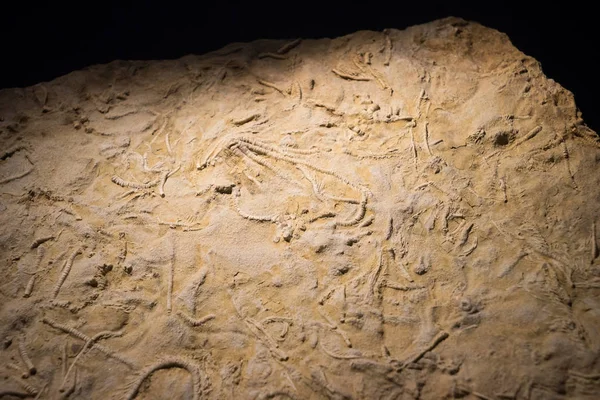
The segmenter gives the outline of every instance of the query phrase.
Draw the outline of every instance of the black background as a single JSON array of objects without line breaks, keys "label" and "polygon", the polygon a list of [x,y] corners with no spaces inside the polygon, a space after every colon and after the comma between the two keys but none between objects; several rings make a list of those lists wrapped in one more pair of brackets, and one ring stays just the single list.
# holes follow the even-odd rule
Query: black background
[{"label": "black background", "polygon": [[482,1],[472,4],[448,1],[398,1],[318,2],[312,1],[248,2],[213,1],[209,3],[199,0],[193,3],[169,1],[121,2],[82,1],[72,4],[49,1],[40,5],[25,1],[3,5],[0,11],[1,48],[0,65],[0,88],[21,87],[49,80],[89,65],[109,62],[116,59],[173,59],[192,53],[200,54],[217,49],[233,41],[249,41],[262,38],[274,39],[335,37],[361,30],[399,29],[449,16],[455,16],[478,22],[506,33],[517,48],[540,61],[545,74],[572,92],[587,124],[597,132],[600,128],[600,120],[596,107],[596,92],[598,88],[598,65],[596,61],[599,45],[597,30],[600,19],[592,6],[566,1],[555,7],[548,2],[541,6],[531,5],[524,1],[507,3]]}]

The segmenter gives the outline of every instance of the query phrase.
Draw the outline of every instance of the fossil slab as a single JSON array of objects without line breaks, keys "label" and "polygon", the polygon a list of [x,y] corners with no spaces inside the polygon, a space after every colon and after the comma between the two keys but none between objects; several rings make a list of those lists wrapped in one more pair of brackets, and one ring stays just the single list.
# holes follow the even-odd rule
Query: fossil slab
[{"label": "fossil slab", "polygon": [[232,398],[267,399],[365,398],[432,399],[468,397],[486,399],[541,399],[592,398],[600,389],[600,275],[597,244],[600,142],[579,116],[572,94],[542,73],[539,63],[514,48],[506,35],[472,22],[451,18],[401,30],[363,31],[335,39],[282,41],[268,40],[232,44],[216,52],[169,61],[121,61],[95,66],[32,87],[0,91],[0,250],[3,280],[0,284],[0,395],[87,398]]}]

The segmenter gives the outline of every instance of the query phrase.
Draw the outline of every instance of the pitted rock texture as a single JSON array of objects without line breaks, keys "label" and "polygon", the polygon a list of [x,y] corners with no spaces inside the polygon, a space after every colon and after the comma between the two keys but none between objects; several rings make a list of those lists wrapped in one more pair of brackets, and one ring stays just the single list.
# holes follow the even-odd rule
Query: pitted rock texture
[{"label": "pitted rock texture", "polygon": [[450,18],[402,30],[364,31],[334,39],[236,43],[209,54],[170,61],[120,61],[79,70],[48,83],[0,91],[0,249],[2,277],[0,284],[0,397],[82,398],[393,399],[592,399],[600,390],[600,267],[597,248],[600,144],[596,134],[584,125],[571,93],[544,75],[538,62],[513,47],[506,35],[471,22]]}]

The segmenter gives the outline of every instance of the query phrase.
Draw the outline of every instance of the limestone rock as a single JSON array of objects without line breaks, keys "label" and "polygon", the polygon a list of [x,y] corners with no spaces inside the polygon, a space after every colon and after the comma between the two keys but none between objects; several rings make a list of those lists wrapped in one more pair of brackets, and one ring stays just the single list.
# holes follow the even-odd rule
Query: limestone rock
[{"label": "limestone rock", "polygon": [[[593,398],[600,390],[600,271],[596,237],[600,192],[600,142],[581,120],[572,94],[544,75],[538,62],[513,47],[506,35],[471,22],[450,18],[402,30],[363,31],[335,39],[235,43],[213,53],[167,61],[120,61],[91,67],[33,87],[0,91],[0,252],[3,278],[0,284],[1,393],[46,390],[45,398],[69,393],[75,398],[359,398],[438,399],[471,396],[490,399]],[[31,367],[38,371],[25,381],[19,377]]]}]

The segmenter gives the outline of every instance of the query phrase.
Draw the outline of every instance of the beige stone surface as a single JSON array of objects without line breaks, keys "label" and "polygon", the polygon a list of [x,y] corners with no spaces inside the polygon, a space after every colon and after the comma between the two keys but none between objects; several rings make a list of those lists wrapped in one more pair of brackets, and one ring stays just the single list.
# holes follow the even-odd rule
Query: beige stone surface
[{"label": "beige stone surface", "polygon": [[600,271],[596,237],[600,190],[600,144],[595,133],[583,124],[571,93],[544,75],[538,62],[513,47],[506,35],[474,23],[451,18],[401,30],[363,31],[335,39],[235,43],[213,53],[167,61],[118,61],[88,68],[29,88],[0,90],[0,396],[87,399],[226,399],[450,399],[593,399],[600,391]]}]

